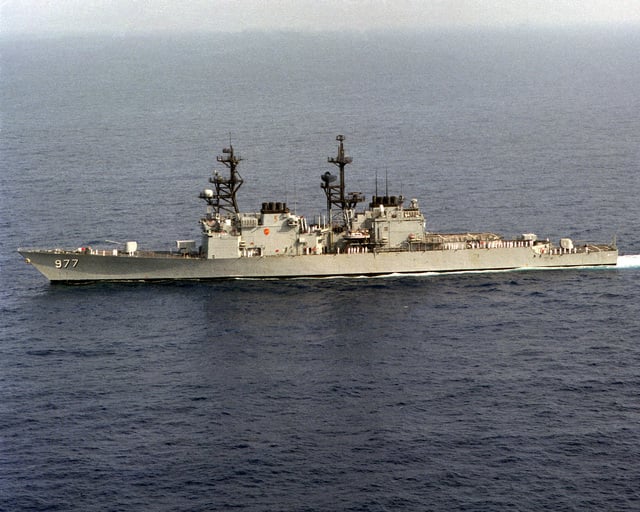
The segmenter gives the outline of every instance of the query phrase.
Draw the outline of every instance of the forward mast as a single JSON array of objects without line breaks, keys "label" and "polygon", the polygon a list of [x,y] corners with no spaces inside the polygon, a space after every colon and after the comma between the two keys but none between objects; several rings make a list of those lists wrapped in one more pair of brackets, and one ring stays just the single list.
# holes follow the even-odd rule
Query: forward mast
[{"label": "forward mast", "polygon": [[238,163],[243,160],[240,156],[236,156],[232,144],[227,148],[223,148],[223,155],[217,156],[216,161],[226,166],[229,171],[229,178],[225,177],[216,170],[213,176],[208,181],[214,185],[214,190],[207,189],[200,194],[200,197],[206,200],[211,209],[211,213],[214,219],[219,220],[225,213],[231,216],[239,214],[239,209],[237,201],[237,193],[244,181],[237,170]]}]

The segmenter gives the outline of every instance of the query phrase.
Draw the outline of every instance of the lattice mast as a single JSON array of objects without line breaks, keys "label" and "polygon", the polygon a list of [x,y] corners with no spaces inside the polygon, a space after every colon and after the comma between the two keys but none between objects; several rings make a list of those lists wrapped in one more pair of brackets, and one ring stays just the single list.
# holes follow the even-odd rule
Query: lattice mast
[{"label": "lattice mast", "polygon": [[223,148],[223,155],[216,157],[217,162],[224,164],[229,170],[229,177],[222,176],[218,171],[214,171],[214,175],[208,180],[213,184],[215,188],[212,195],[201,195],[213,209],[213,213],[218,217],[223,213],[231,214],[231,215],[240,213],[237,201],[237,193],[244,181],[237,170],[237,167],[242,158],[234,154],[233,146],[231,145],[227,148]]},{"label": "lattice mast", "polygon": [[336,165],[339,169],[339,180],[337,184],[334,184],[337,177],[328,172],[321,176],[322,180],[321,188],[324,190],[327,198],[327,212],[331,225],[332,219],[332,206],[336,206],[341,209],[346,226],[350,223],[350,211],[354,209],[358,203],[364,201],[364,196],[358,192],[345,193],[345,167],[352,162],[352,158],[345,155],[344,144],[345,136],[339,135],[335,138],[339,142],[337,157],[328,157],[328,162]]}]

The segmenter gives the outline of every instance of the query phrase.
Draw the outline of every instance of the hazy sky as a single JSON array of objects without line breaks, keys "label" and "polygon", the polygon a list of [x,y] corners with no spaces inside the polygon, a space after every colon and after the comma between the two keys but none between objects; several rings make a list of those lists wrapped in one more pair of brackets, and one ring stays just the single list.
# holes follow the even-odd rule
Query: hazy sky
[{"label": "hazy sky", "polygon": [[117,34],[152,31],[199,31],[284,30],[322,30],[341,29],[361,30],[381,28],[421,28],[435,26],[549,25],[620,23],[626,22],[640,24],[640,0],[0,0],[0,31],[5,34],[20,33],[41,34],[65,32],[105,32]]}]

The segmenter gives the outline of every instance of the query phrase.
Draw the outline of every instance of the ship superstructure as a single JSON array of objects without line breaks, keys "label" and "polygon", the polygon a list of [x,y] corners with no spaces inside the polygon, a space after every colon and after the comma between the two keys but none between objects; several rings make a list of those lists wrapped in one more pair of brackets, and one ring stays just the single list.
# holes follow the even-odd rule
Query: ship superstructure
[{"label": "ship superstructure", "polygon": [[339,169],[338,177],[327,171],[321,175],[321,187],[327,199],[326,223],[310,225],[304,217],[293,214],[285,202],[264,202],[259,213],[240,213],[236,195],[242,181],[236,169],[241,158],[235,155],[233,147],[225,148],[217,160],[229,168],[228,179],[216,171],[210,181],[215,184],[215,189],[204,189],[199,196],[207,202],[208,210],[201,222],[203,233],[200,255],[208,259],[242,257],[325,254],[436,250],[446,248],[487,247],[502,237],[491,233],[471,233],[451,235],[425,233],[425,219],[419,208],[417,199],[412,199],[408,207],[404,207],[404,196],[373,195],[367,209],[357,211],[358,204],[365,202],[365,196],[360,192],[346,192],[345,168],[353,159],[345,154],[344,136],[338,135],[336,139],[339,143],[337,156],[328,158],[328,162],[336,165]]},{"label": "ship superstructure", "polygon": [[328,171],[321,175],[321,187],[326,197],[327,211],[323,221],[309,223],[305,217],[291,212],[285,202],[263,202],[259,212],[245,213],[239,210],[237,194],[244,181],[237,170],[241,159],[230,144],[217,159],[228,170],[224,175],[217,170],[209,180],[213,187],[203,190],[199,195],[207,204],[205,216],[201,219],[201,243],[191,240],[178,240],[173,251],[139,251],[136,242],[127,242],[119,249],[97,249],[84,247],[73,251],[61,249],[19,249],[22,255],[52,281],[143,280],[313,277],[409,273],[616,265],[618,252],[614,244],[575,243],[569,238],[563,238],[556,244],[528,232],[509,239],[494,233],[436,233],[425,230],[425,218],[415,198],[406,205],[403,195],[373,195],[368,203],[361,192],[347,192],[345,169],[353,160],[345,153],[344,136],[337,135],[338,152],[327,160],[338,168],[337,176]]}]

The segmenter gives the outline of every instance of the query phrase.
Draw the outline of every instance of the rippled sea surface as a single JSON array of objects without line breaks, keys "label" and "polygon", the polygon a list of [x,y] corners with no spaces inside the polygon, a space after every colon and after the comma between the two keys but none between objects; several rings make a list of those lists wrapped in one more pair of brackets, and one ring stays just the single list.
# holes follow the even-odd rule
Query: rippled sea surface
[{"label": "rippled sea surface", "polygon": [[[640,242],[637,228],[640,215],[640,30],[526,31],[335,35],[263,34],[1,40],[0,231],[0,510],[325,511],[448,510],[637,510],[640,506]],[[52,286],[16,254],[17,246],[81,246],[97,240],[137,240],[141,247],[167,248],[177,239],[198,238],[197,221],[205,206],[197,197],[215,166],[215,157],[230,141],[242,156],[240,206],[255,211],[262,201],[282,201],[309,217],[322,213],[325,203],[319,185],[339,132],[346,136],[349,188],[373,195],[376,185],[419,199],[432,231],[480,230],[608,242],[615,236],[621,253],[619,268],[504,272],[324,280],[236,280],[217,282]]]}]

